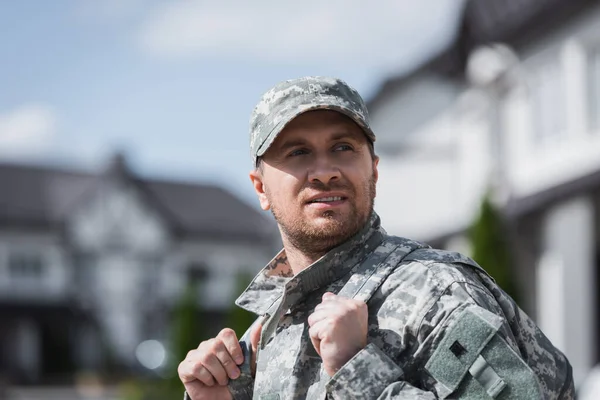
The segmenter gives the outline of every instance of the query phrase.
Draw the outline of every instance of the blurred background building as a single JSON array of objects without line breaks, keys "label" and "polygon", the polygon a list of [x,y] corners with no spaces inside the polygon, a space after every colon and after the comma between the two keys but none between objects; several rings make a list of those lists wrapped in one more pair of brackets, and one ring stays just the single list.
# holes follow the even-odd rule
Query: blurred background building
[{"label": "blurred background building", "polygon": [[577,0],[561,1],[476,0],[465,3],[456,38],[446,49],[410,74],[388,80],[369,102],[374,131],[378,133],[378,149],[382,158],[377,207],[390,232],[419,238],[439,247],[470,252],[467,231],[477,214],[482,199],[489,189],[509,220],[520,304],[538,323],[551,340],[568,355],[578,384],[599,360],[598,328],[600,260],[600,7],[597,1]]},{"label": "blurred background building", "polygon": [[239,274],[255,274],[256,266],[265,264],[275,251],[275,226],[257,211],[235,196],[217,186],[140,178],[131,173],[123,156],[117,155],[103,171],[93,173],[0,163],[0,187],[8,189],[0,192],[0,342],[0,369],[12,383],[38,383],[64,381],[76,371],[107,372],[108,368],[129,372],[142,369],[136,355],[136,347],[145,340],[159,340],[166,345],[174,306],[189,282],[196,281],[197,300],[204,312],[199,317],[208,332],[215,333],[224,323],[223,318],[232,306]]}]

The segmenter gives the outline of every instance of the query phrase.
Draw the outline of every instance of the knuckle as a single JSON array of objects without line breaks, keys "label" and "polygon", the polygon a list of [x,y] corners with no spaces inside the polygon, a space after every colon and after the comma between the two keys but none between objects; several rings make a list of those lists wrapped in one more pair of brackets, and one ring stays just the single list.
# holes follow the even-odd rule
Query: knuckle
[{"label": "knuckle", "polygon": [[223,328],[218,335],[218,337],[220,337],[224,339],[232,339],[236,337],[235,331],[233,329],[229,328]]},{"label": "knuckle", "polygon": [[208,339],[206,346],[206,350],[211,353],[213,353],[217,350],[219,343],[219,341],[215,339],[210,339],[209,341]]},{"label": "knuckle", "polygon": [[221,364],[226,368],[233,365],[233,361],[229,358],[225,358],[227,359],[221,360]]},{"label": "knuckle", "polygon": [[361,304],[357,301],[355,299],[351,299],[351,301],[347,303],[348,308],[352,310],[356,310],[360,309]]},{"label": "knuckle", "polygon": [[217,354],[225,352],[226,350],[225,344],[221,341],[216,341],[212,347],[214,354]]},{"label": "knuckle", "polygon": [[192,368],[191,368],[194,375],[195,376],[200,377],[205,370],[205,369],[202,363],[200,362],[196,362],[192,364]]},{"label": "knuckle", "polygon": [[197,358],[197,360],[194,364],[198,363],[201,365],[208,363],[210,361],[212,354],[213,353],[208,352],[204,352],[200,354],[199,354]]},{"label": "knuckle", "polygon": [[204,350],[208,345],[210,340],[204,340],[206,341],[202,341],[198,347],[198,350]]}]

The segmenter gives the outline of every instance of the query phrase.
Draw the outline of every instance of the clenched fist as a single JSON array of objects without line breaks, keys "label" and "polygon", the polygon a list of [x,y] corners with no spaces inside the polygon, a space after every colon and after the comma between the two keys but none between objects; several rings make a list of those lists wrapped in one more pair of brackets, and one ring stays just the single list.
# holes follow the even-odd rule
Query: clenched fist
[{"label": "clenched fist", "polygon": [[355,355],[367,345],[368,317],[367,305],[361,301],[338,296],[332,293],[324,293],[322,302],[318,305],[308,319],[311,342],[322,359],[324,368],[328,375],[332,376]]},{"label": "clenched fist", "polygon": [[[229,379],[237,379],[240,375],[240,370],[237,366],[242,364],[244,359],[242,350],[235,333],[232,329],[225,328],[215,338],[202,342],[197,349],[190,351],[184,360],[179,364],[178,371],[179,376],[188,394],[192,400],[230,400],[232,397],[227,387]],[[256,360],[256,353],[262,325],[256,324],[250,334],[250,340],[253,352],[251,365],[254,372]]]}]

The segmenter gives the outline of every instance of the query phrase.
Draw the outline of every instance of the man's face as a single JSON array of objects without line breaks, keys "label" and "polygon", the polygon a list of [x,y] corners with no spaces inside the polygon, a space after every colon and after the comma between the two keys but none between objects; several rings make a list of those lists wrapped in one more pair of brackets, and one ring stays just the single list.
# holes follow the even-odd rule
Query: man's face
[{"label": "man's face", "polygon": [[368,140],[360,127],[350,119],[335,111],[321,110],[301,114],[289,123],[264,155],[260,169],[251,173],[251,178],[263,209],[271,210],[284,236],[298,249],[309,254],[323,253],[340,244],[356,233],[367,221],[372,211],[376,192],[375,187],[378,175],[377,168],[378,159],[371,156]]}]

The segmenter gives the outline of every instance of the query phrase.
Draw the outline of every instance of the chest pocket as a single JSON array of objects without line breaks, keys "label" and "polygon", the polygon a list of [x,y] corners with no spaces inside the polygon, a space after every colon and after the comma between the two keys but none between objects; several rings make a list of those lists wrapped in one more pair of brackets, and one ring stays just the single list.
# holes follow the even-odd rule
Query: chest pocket
[{"label": "chest pocket", "polygon": [[461,313],[442,339],[425,367],[437,382],[436,389],[441,399],[496,399],[500,400],[519,399],[541,399],[541,394],[535,374],[497,332],[501,324],[500,318],[485,310],[466,308]]}]

